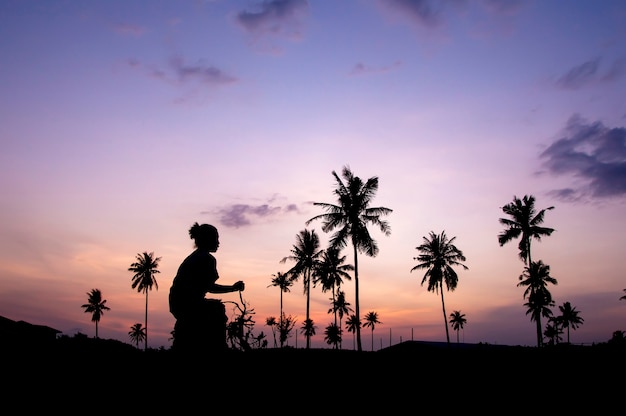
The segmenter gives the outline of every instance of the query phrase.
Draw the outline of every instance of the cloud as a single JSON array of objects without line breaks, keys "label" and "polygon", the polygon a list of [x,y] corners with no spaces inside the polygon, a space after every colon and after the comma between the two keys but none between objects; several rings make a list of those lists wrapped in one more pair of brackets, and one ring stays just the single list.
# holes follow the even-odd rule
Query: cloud
[{"label": "cloud", "polygon": [[[230,228],[237,228],[250,225],[255,221],[263,219],[270,219],[286,213],[299,212],[297,205],[293,204],[287,204],[283,206],[273,205],[267,204],[254,205],[246,204],[234,204],[218,208],[210,213],[217,215],[219,223],[224,226]],[[204,215],[209,212],[203,212]]]},{"label": "cloud", "polygon": [[[405,15],[418,24],[428,27],[437,27],[441,22],[441,15],[444,2],[434,2],[430,0],[382,0],[382,4]],[[439,7],[435,7],[436,4]]]},{"label": "cloud", "polygon": [[182,57],[178,56],[169,59],[169,68],[164,68],[146,65],[135,59],[129,59],[126,64],[133,69],[143,71],[150,77],[159,80],[168,84],[178,86],[193,85],[210,86],[210,87],[237,83],[239,79],[214,66],[208,65],[201,62],[194,65],[186,64]]},{"label": "cloud", "polygon": [[[444,25],[446,19],[445,12],[447,6],[452,6],[455,12],[460,13],[471,3],[465,0],[379,0],[379,3],[386,9],[396,12],[419,26],[429,28],[438,28]],[[483,0],[480,4],[489,14],[497,16],[509,16],[514,15],[519,12],[524,4],[524,0]]]},{"label": "cloud", "polygon": [[258,35],[283,35],[291,33],[300,33],[300,24],[298,20],[299,15],[308,11],[309,5],[308,0],[272,0],[270,1],[265,1],[258,5],[258,11],[245,11],[239,12],[236,16],[236,22],[248,32]]},{"label": "cloud", "polygon": [[354,76],[370,74],[376,74],[390,72],[400,67],[403,63],[397,61],[390,65],[381,67],[373,68],[375,67],[370,67],[360,62],[354,65],[352,69],[349,74],[350,76]]},{"label": "cloud", "polygon": [[574,67],[569,70],[555,81],[556,86],[563,89],[572,90],[579,89],[586,86],[604,82],[612,82],[622,77],[626,72],[625,60],[621,59],[614,61],[605,73],[601,74],[600,68],[601,58],[595,58]]},{"label": "cloud", "polygon": [[175,57],[170,60],[171,66],[174,70],[179,81],[184,82],[196,81],[203,84],[228,84],[236,82],[236,78],[213,66],[208,66],[201,63],[194,65],[186,65],[181,57]]},{"label": "cloud", "polygon": [[145,29],[137,25],[122,23],[113,25],[113,31],[118,34],[126,36],[126,35],[135,36],[140,36],[145,33]]},{"label": "cloud", "polygon": [[556,175],[569,175],[581,181],[581,185],[577,187],[551,191],[553,195],[567,201],[576,201],[585,197],[600,198],[621,197],[626,196],[626,128],[608,128],[599,121],[588,123],[578,115],[573,115],[568,121],[563,131],[563,136],[554,142],[540,154],[540,158],[544,159],[543,165],[549,173]]}]

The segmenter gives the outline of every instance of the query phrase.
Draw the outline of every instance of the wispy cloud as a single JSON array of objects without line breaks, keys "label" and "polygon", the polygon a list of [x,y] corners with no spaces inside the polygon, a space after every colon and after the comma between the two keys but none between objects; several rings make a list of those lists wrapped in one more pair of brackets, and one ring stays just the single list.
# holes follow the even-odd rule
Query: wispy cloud
[{"label": "wispy cloud", "polygon": [[354,65],[354,66],[348,75],[353,76],[372,74],[386,73],[395,70],[401,66],[402,64],[399,60],[390,65],[379,67],[372,67],[367,65],[360,62]]},{"label": "wispy cloud", "polygon": [[133,69],[142,71],[150,77],[160,80],[171,85],[188,85],[192,84],[208,86],[214,86],[230,84],[238,82],[238,78],[214,66],[205,64],[201,61],[195,64],[187,64],[182,57],[177,56],[170,59],[167,67],[162,67],[145,64],[135,59],[128,59],[127,64]]},{"label": "wispy cloud", "polygon": [[260,36],[265,35],[284,36],[293,37],[294,35],[299,36],[301,29],[301,24],[299,17],[307,12],[309,8],[309,4],[307,0],[272,0],[260,3],[254,11],[245,10],[237,13],[236,18],[237,22],[243,29],[252,34]]},{"label": "wispy cloud", "polygon": [[175,57],[170,60],[171,68],[174,70],[176,77],[180,82],[197,82],[203,84],[215,85],[224,84],[230,84],[236,82],[237,78],[228,74],[220,69],[216,67],[200,62],[194,65],[186,64],[181,57]]},{"label": "wispy cloud", "polygon": [[539,157],[545,160],[543,164],[549,173],[557,175],[569,175],[581,181],[582,185],[565,189],[555,190],[551,193],[564,201],[576,201],[588,197],[595,198],[626,197],[626,128],[609,128],[599,121],[588,123],[578,115],[573,115],[568,121],[563,131],[563,136],[551,144]]},{"label": "wispy cloud", "polygon": [[614,61],[608,69],[602,73],[601,68],[601,60],[599,57],[585,62],[570,69],[565,73],[556,79],[555,83],[557,87],[569,90],[575,90],[590,85],[603,82],[611,82],[623,77],[626,72],[626,65],[623,59]]},{"label": "wispy cloud", "polygon": [[413,21],[420,25],[428,27],[437,27],[442,21],[443,6],[445,6],[445,2],[440,1],[422,0],[381,0],[381,4],[408,17]]},{"label": "wispy cloud", "polygon": [[129,35],[132,36],[140,36],[145,33],[145,29],[142,27],[137,25],[125,23],[119,23],[113,25],[113,31],[118,34],[125,36]]},{"label": "wispy cloud", "polygon": [[202,212],[202,214],[209,214],[216,215],[220,224],[228,228],[237,228],[251,225],[259,221],[272,219],[284,214],[294,213],[298,213],[299,210],[296,204],[272,205],[272,199],[267,203],[254,205],[250,204],[234,204],[216,208],[214,210]]},{"label": "wispy cloud", "polygon": [[[444,25],[447,20],[447,10],[451,7],[453,12],[459,13],[466,9],[470,2],[465,0],[379,0],[379,2],[384,8],[397,13],[407,18],[413,23],[418,26],[428,28],[438,28]],[[491,16],[509,16],[514,15],[519,12],[524,4],[524,0],[484,0],[477,3],[485,9]]]}]

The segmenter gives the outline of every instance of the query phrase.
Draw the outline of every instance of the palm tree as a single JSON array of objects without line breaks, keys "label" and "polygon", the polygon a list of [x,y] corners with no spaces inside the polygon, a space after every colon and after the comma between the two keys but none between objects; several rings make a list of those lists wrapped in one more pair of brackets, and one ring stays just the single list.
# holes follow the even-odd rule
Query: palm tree
[{"label": "palm tree", "polygon": [[[353,247],[354,265],[355,297],[355,313],[357,322],[360,322],[359,283],[358,274],[358,251],[374,258],[378,253],[379,249],[377,244],[370,234],[367,228],[368,224],[376,225],[386,236],[390,235],[391,230],[387,221],[383,220],[379,217],[392,213],[391,209],[383,207],[369,207],[378,189],[378,177],[371,177],[365,182],[353,174],[348,166],[343,166],[342,173],[345,184],[335,171],[331,171],[338,185],[334,192],[338,201],[337,205],[328,203],[316,202],[312,204],[321,207],[327,212],[313,217],[306,222],[307,225],[320,218],[323,222],[322,231],[329,232],[338,229],[332,236],[329,243],[331,248],[343,249],[350,241]],[[358,351],[362,351],[360,325],[355,326]]]},{"label": "palm tree", "polygon": [[576,330],[579,326],[583,324],[584,320],[583,318],[579,316],[579,311],[576,310],[576,308],[571,306],[570,302],[565,302],[562,306],[558,306],[561,313],[559,317],[561,325],[565,328],[567,328],[567,343],[570,344],[570,328]]},{"label": "palm tree", "polygon": [[[285,273],[294,281],[303,276],[304,293],[306,296],[306,318],[303,328],[309,328],[304,331],[307,339],[306,348],[310,348],[310,337],[316,332],[311,331],[312,325],[312,321],[310,318],[310,296],[311,276],[323,251],[319,249],[320,244],[319,237],[314,230],[303,229],[296,237],[298,242],[293,246],[291,251],[292,255],[283,258],[280,262],[283,263],[289,260],[295,261],[295,265]],[[307,327],[308,322],[311,326]]]},{"label": "palm tree", "polygon": [[158,291],[158,284],[154,275],[161,272],[158,269],[158,264],[162,257],[154,257],[154,253],[143,252],[142,254],[136,254],[136,261],[131,264],[128,270],[134,273],[132,280],[132,288],[145,293],[145,339],[144,350],[147,350],[148,346],[148,291],[152,289],[153,284]]},{"label": "palm tree", "polygon": [[[273,276],[272,283],[268,287],[272,286],[280,288],[280,315],[281,323],[277,326],[282,327],[283,309],[283,293],[290,292],[290,288],[293,284],[294,280],[290,278],[288,274],[280,272],[276,272],[278,273],[271,275]],[[283,346],[283,342],[281,337],[281,349]]]},{"label": "palm tree", "polygon": [[277,346],[276,333],[276,328],[280,326],[280,323],[276,321],[276,318],[272,316],[266,318],[266,325],[271,327],[272,332],[274,341],[274,348],[278,347]]},{"label": "palm tree", "polygon": [[283,314],[279,323],[279,336],[281,347],[285,343],[290,336],[291,332],[295,326],[297,320],[291,315],[286,316]]},{"label": "palm tree", "polygon": [[307,341],[306,348],[309,349],[310,347],[310,338],[316,334],[316,326],[314,325],[314,321],[311,319],[306,319],[303,324],[301,328],[301,333],[306,336]]},{"label": "palm tree", "polygon": [[87,293],[88,297],[88,303],[81,305],[85,313],[92,313],[92,322],[95,322],[95,338],[98,338],[98,324],[103,314],[103,312],[110,309],[106,304],[107,301],[102,299],[102,292],[98,289],[93,289]]},{"label": "palm tree", "polygon": [[139,342],[145,340],[146,334],[145,328],[143,328],[141,323],[137,323],[132,326],[131,325],[131,330],[128,332],[130,340],[135,343],[137,348],[139,348],[138,346]]},{"label": "palm tree", "polygon": [[457,345],[459,342],[459,333],[460,329],[463,329],[465,324],[466,324],[467,320],[465,317],[465,314],[461,314],[461,312],[457,310],[450,314],[450,323],[453,329],[456,331],[457,335]]},{"label": "palm tree", "polygon": [[374,349],[374,339],[373,334],[375,327],[376,324],[381,323],[383,323],[378,320],[378,316],[377,312],[371,311],[365,315],[365,321],[363,325],[365,327],[370,327],[371,329],[371,342],[372,340],[371,348],[372,352]]},{"label": "palm tree", "polygon": [[554,305],[551,294],[547,288],[548,283],[557,285],[557,280],[550,276],[550,267],[540,260],[529,264],[524,270],[523,274],[519,276],[519,282],[517,286],[526,286],[523,296],[529,301],[523,305],[528,307],[527,314],[531,314],[531,321],[536,321],[537,339],[538,347],[542,346],[542,333],[541,316],[548,318],[552,315],[552,311],[548,308]]},{"label": "palm tree", "polygon": [[[355,269],[351,264],[344,264],[346,256],[340,256],[338,248],[329,248],[322,253],[321,258],[313,272],[313,278],[314,288],[319,282],[323,293],[329,290],[333,291],[331,300],[334,306],[336,299],[336,289],[340,287],[343,282],[343,278],[351,281],[351,275],[347,272]],[[337,319],[337,310],[333,307],[334,317],[334,324],[338,326]]]},{"label": "palm tree", "polygon": [[550,308],[554,306],[554,302],[551,297],[551,294],[546,290],[531,293],[528,297],[528,301],[523,305],[527,307],[526,315],[531,315],[531,322],[536,322],[537,328],[538,347],[543,346],[543,340],[541,332],[541,317],[547,318],[549,320],[552,316],[552,311]]},{"label": "palm tree", "polygon": [[542,236],[550,236],[555,229],[539,226],[543,223],[546,211],[554,209],[553,206],[546,208],[536,212],[535,203],[535,197],[526,195],[521,200],[514,195],[512,202],[502,207],[502,211],[510,217],[508,218],[500,218],[499,222],[507,228],[498,235],[498,242],[501,247],[516,238],[520,237],[520,241],[518,245],[520,258],[527,266],[532,263],[531,252],[531,241],[533,238],[540,241]]},{"label": "palm tree", "polygon": [[461,250],[454,245],[456,237],[448,238],[443,230],[439,236],[432,231],[429,233],[430,238],[423,237],[423,244],[415,248],[421,253],[412,259],[420,262],[410,270],[411,272],[417,269],[427,269],[421,282],[421,286],[428,278],[428,285],[427,290],[436,293],[441,292],[441,297],[443,312],[444,322],[446,333],[447,343],[450,344],[448,325],[445,307],[443,285],[444,281],[449,291],[454,291],[458,283],[458,275],[452,266],[461,266],[467,271],[468,267],[462,263],[466,259]]},{"label": "palm tree", "polygon": [[[349,313],[354,310],[350,307],[350,303],[346,301],[345,296],[345,291],[338,289],[337,296],[333,299],[331,299],[332,303],[332,308],[328,312],[329,314],[332,310],[334,312],[336,317],[338,314],[339,320],[338,327],[341,328],[342,319],[344,315]],[[340,350],[342,347],[342,341],[341,339],[339,344]]]},{"label": "palm tree", "polygon": [[549,343],[551,345],[555,345],[559,343],[562,339],[561,335],[563,331],[562,330],[561,320],[560,317],[551,316],[548,318],[548,322],[544,331],[543,334],[546,338],[550,340]]},{"label": "palm tree", "polygon": [[[620,300],[626,300],[626,294],[624,296],[620,297]],[[626,293],[626,289],[624,289],[622,290]]]},{"label": "palm tree", "polygon": [[342,331],[340,327],[338,327],[336,323],[330,323],[326,328],[324,333],[325,337],[324,338],[328,345],[333,345],[333,349],[338,349],[338,345],[340,344],[341,340]]},{"label": "palm tree", "polygon": [[360,327],[360,321],[358,317],[354,314],[350,315],[346,321],[346,327],[347,331],[353,333],[353,349],[356,349],[355,341],[357,329]]}]

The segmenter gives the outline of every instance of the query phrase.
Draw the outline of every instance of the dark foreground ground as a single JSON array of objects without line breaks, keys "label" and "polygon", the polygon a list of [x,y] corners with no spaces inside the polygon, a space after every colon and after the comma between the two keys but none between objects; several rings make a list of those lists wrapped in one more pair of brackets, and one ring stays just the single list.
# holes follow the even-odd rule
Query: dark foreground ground
[{"label": "dark foreground ground", "polygon": [[45,349],[23,346],[3,350],[3,405],[17,413],[60,411],[66,414],[80,413],[197,414],[229,413],[320,414],[354,413],[379,414],[474,411],[490,414],[513,413],[545,414],[582,413],[602,414],[623,407],[626,371],[626,346],[603,344],[593,346],[517,347],[482,345],[435,344],[409,341],[375,352],[323,349],[264,349],[198,357],[182,356],[170,350],[139,350],[127,344],[89,339],[79,343],[59,342]]}]

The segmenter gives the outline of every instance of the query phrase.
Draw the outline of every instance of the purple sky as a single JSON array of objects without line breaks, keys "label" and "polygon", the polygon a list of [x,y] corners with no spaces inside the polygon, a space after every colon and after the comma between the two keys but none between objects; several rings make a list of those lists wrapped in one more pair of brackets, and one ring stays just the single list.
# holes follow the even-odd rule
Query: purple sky
[{"label": "purple sky", "polygon": [[[347,0],[339,2],[206,0],[167,2],[137,1],[6,1],[0,2],[0,193],[0,316],[53,327],[65,333],[95,335],[95,325],[81,307],[91,289],[100,288],[109,308],[99,323],[99,336],[127,341],[131,325],[144,322],[145,297],[131,288],[130,263],[144,250],[161,257],[158,287],[149,292],[149,346],[167,346],[174,321],[168,311],[167,296],[177,266],[194,249],[187,230],[195,221],[217,225],[222,240],[217,256],[222,284],[245,280],[244,298],[255,311],[256,332],[270,333],[265,318],[279,315],[279,289],[270,286],[273,275],[292,266],[279,261],[289,254],[307,220],[323,212],[311,202],[335,202],[333,172],[347,165],[363,180],[377,175],[380,187],[372,205],[390,208],[391,236],[370,229],[381,250],[376,258],[359,257],[361,314],[376,310],[381,322],[375,329],[375,348],[408,339],[446,341],[440,297],[420,285],[424,272],[410,272],[422,237],[445,230],[467,257],[456,291],[444,292],[446,311],[462,311],[468,321],[460,335],[462,341],[535,346],[535,327],[526,314],[522,288],[516,286],[524,265],[517,255],[517,241],[499,247],[501,208],[516,196],[535,195],[538,209],[549,207],[544,225],[557,231],[532,245],[533,259],[547,263],[558,285],[550,288],[557,306],[570,301],[585,323],[570,334],[573,343],[605,342],[618,330],[626,330],[625,271],[626,223],[626,1],[469,1]],[[323,330],[331,322],[329,294],[313,289],[310,311],[318,329],[312,345],[325,346]],[[300,280],[284,297],[284,310],[303,324],[306,300]],[[354,308],[354,281],[347,281],[343,289]],[[326,248],[328,237],[317,222],[307,228],[316,230]],[[362,331],[363,349],[372,348],[369,328]],[[239,301],[238,294],[226,294],[223,300]]]}]

